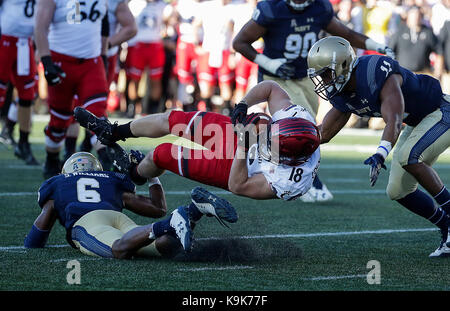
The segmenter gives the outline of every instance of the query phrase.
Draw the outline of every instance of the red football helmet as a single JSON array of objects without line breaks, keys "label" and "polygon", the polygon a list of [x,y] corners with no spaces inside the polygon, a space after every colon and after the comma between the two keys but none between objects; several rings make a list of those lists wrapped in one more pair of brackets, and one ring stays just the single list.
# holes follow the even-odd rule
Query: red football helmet
[{"label": "red football helmet", "polygon": [[267,146],[261,146],[261,156],[275,164],[282,164],[292,166],[296,166],[306,162],[309,157],[313,154],[320,144],[320,135],[319,130],[316,125],[306,119],[293,117],[281,119],[270,124],[270,129],[268,129],[267,142]]}]

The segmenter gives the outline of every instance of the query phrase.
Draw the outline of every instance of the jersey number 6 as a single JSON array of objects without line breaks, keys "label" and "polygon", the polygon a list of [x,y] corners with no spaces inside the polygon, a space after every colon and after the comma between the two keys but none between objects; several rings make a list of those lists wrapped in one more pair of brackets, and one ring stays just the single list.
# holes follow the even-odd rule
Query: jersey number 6
[{"label": "jersey number 6", "polygon": [[95,190],[91,189],[87,189],[87,185],[91,188],[98,188],[100,187],[99,183],[96,179],[90,178],[80,178],[77,182],[77,197],[79,202],[90,203],[99,203],[101,200],[100,194]]}]

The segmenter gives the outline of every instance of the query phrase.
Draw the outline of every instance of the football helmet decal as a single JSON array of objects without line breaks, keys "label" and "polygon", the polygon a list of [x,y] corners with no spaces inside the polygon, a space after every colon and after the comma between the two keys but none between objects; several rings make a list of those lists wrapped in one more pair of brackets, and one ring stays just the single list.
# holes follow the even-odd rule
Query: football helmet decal
[{"label": "football helmet decal", "polygon": [[308,66],[308,75],[315,85],[315,91],[322,99],[328,100],[341,91],[349,80],[356,61],[356,56],[352,47],[348,41],[340,37],[334,36],[330,36],[317,41],[310,49],[307,60]]},{"label": "football helmet decal", "polygon": [[260,143],[260,153],[262,158],[275,164],[282,164],[290,166],[297,166],[307,161],[309,157],[313,154],[320,144],[320,132],[316,125],[306,119],[292,117],[294,118],[286,118],[278,120],[270,124],[267,133],[267,140],[262,140]]},{"label": "football helmet decal", "polygon": [[62,174],[66,174],[71,173],[85,171],[102,171],[103,168],[99,160],[95,156],[90,153],[86,152],[77,152],[67,159],[63,166],[62,170]]}]

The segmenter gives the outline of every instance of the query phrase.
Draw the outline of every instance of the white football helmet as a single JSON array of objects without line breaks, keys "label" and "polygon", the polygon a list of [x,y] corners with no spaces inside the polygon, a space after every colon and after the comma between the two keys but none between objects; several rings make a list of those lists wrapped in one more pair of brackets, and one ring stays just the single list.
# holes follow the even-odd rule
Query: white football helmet
[{"label": "white football helmet", "polygon": [[310,49],[307,60],[308,66],[308,74],[315,86],[315,92],[324,99],[328,100],[341,91],[349,80],[356,61],[356,56],[352,47],[348,41],[343,38],[335,36],[330,36],[317,41]]},{"label": "white football helmet", "polygon": [[302,11],[307,7],[312,4],[315,0],[285,0],[286,4],[296,11]]},{"label": "white football helmet", "polygon": [[74,154],[68,159],[66,161],[63,166],[62,170],[62,174],[66,174],[71,173],[83,171],[102,171],[103,168],[99,160],[95,156],[90,153],[86,152],[79,152]]}]

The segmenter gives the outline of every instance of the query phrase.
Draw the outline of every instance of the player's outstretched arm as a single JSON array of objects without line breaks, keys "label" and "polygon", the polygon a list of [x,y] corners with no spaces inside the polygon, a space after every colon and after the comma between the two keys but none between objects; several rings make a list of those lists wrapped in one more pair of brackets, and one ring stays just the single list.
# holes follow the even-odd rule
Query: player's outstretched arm
[{"label": "player's outstretched arm", "polygon": [[244,119],[247,114],[247,109],[252,106],[267,101],[268,103],[269,110],[272,115],[276,112],[292,105],[291,99],[287,93],[279,84],[275,82],[270,80],[266,80],[257,84],[252,88],[235,108],[232,113],[231,118],[232,123],[235,125],[238,123],[242,123]]},{"label": "player's outstretched arm", "polygon": [[40,214],[36,219],[32,227],[29,232],[25,238],[24,243],[25,248],[43,248],[46,243],[51,230],[57,218],[56,213],[54,209],[54,201],[49,199],[44,205]]},{"label": "player's outstretched arm", "polygon": [[235,157],[232,165],[228,182],[228,187],[231,192],[238,195],[249,197],[255,199],[270,199],[277,198],[263,174],[257,174],[251,177],[248,177],[248,171],[246,163],[246,159],[245,150],[241,147],[237,147]]},{"label": "player's outstretched arm", "polygon": [[322,124],[318,125],[319,130],[320,128],[321,144],[326,143],[330,141],[345,125],[351,116],[351,112],[344,113],[333,107],[327,113],[323,119]]},{"label": "player's outstretched arm", "polygon": [[125,192],[122,197],[125,207],[131,211],[139,215],[152,218],[160,218],[166,215],[167,211],[167,206],[164,191],[160,182],[158,178],[153,178],[151,183],[149,183],[149,196],[144,196],[129,192]]},{"label": "player's outstretched arm", "polygon": [[356,32],[348,27],[346,26],[335,17],[334,16],[328,25],[325,30],[329,33],[333,35],[342,37],[349,41],[352,46],[357,48],[375,51],[379,53],[383,53],[392,58],[395,58],[395,53],[387,45],[379,43],[370,38],[363,34]]}]

